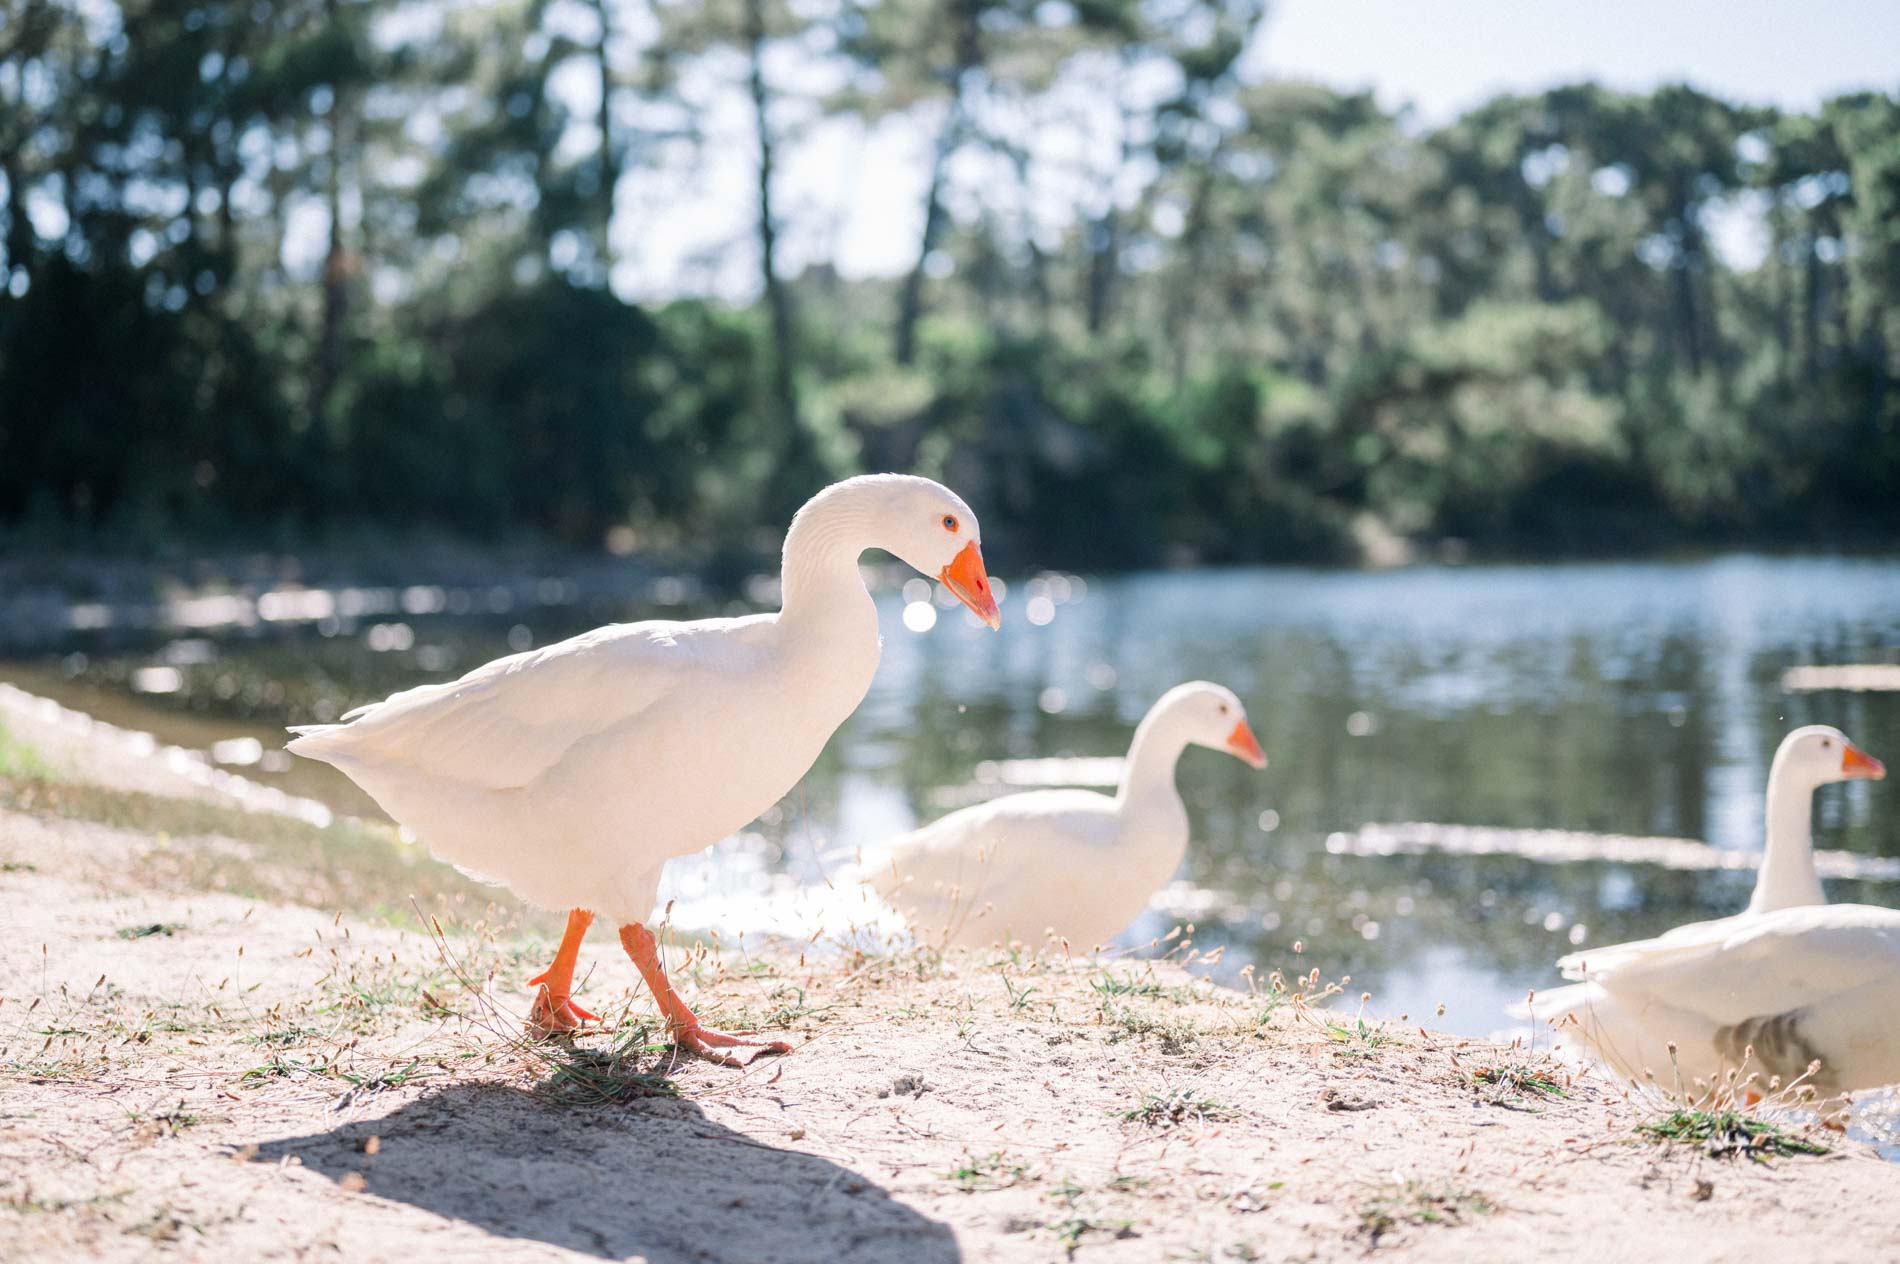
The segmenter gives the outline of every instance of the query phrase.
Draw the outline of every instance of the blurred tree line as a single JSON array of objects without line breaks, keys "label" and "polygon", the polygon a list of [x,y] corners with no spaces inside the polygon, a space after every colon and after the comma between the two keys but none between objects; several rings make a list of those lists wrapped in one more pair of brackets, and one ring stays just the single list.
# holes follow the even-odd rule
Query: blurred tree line
[{"label": "blurred tree line", "polygon": [[[1262,35],[1263,0],[443,0],[5,0],[0,10],[0,525],[16,540],[137,547],[163,536],[290,545],[354,528],[538,534],[583,546],[753,549],[824,478],[861,469],[918,469],[967,491],[997,550],[1026,562],[1087,566],[1352,556],[1369,538],[1460,539],[1484,551],[1623,551],[1693,541],[1892,541],[1900,529],[1900,97],[1856,93],[1804,115],[1731,103],[1682,86],[1636,96],[1585,84],[1496,100],[1427,130],[1358,94],[1248,77],[1243,54]],[[691,86],[714,83],[744,102],[752,127],[748,301],[623,302],[611,288],[628,177],[707,159]],[[788,269],[775,177],[808,119],[903,120],[927,141],[928,165],[908,271],[888,280],[847,280],[821,259]]]}]

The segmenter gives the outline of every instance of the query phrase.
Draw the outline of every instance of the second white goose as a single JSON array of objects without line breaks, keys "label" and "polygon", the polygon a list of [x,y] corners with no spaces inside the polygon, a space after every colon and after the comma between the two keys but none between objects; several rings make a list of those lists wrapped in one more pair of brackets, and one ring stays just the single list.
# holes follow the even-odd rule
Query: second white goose
[{"label": "second white goose", "polygon": [[1156,703],[1136,729],[1118,793],[1113,797],[1078,789],[1052,789],[1015,794],[963,809],[868,853],[859,875],[905,916],[914,933],[929,941],[975,947],[1013,937],[1038,944],[1051,931],[1077,951],[1088,951],[1126,927],[1173,875],[1188,844],[1189,818],[1174,784],[1175,763],[1189,744],[1226,751],[1259,769],[1267,763],[1237,697],[1223,686],[1200,680],[1175,687]]}]

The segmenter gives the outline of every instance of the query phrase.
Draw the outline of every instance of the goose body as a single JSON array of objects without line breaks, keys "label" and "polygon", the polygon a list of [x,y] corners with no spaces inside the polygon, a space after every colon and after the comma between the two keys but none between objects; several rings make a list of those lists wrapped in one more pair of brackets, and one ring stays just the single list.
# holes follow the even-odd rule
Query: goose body
[{"label": "goose body", "polygon": [[1691,1096],[1701,1098],[1731,1070],[1790,1083],[1816,1061],[1821,1064],[1808,1082],[1827,1095],[1900,1083],[1900,911],[1858,904],[1795,907],[1700,924],[1657,939],[1566,957],[1559,963],[1568,978],[1584,980],[1535,998],[1528,1009],[1540,1021],[1575,1016],[1577,1037],[1621,1076],[1642,1082],[1652,1073],[1659,1085]]},{"label": "goose body", "polygon": [[699,850],[743,827],[792,788],[867,690],[880,655],[875,620],[840,619],[828,638],[788,637],[770,615],[688,622],[652,621],[613,626],[488,664],[455,681],[401,692],[344,724],[299,736],[289,749],[338,767],[442,858],[545,908],[586,907],[631,922],[650,915],[665,860]]},{"label": "goose body", "polygon": [[1822,1066],[1810,1082],[1827,1092],[1845,1092],[1900,1080],[1900,911],[1860,905],[1827,905],[1813,863],[1810,817],[1813,792],[1830,781],[1884,776],[1884,768],[1835,729],[1811,725],[1784,738],[1771,768],[1767,801],[1768,838],[1750,906],[1740,915],[1680,926],[1654,939],[1585,950],[1559,959],[1558,968],[1573,984],[1537,994],[1516,1013],[1559,1025],[1560,1034],[1593,1052],[1624,1078],[1657,1083],[1699,1097],[1731,1070],[1790,1081],[1818,1059]]},{"label": "goose body", "polygon": [[1195,681],[1172,690],[1155,704],[1136,731],[1119,791],[1113,796],[1075,789],[1041,790],[1011,795],[960,810],[869,852],[859,876],[904,916],[916,934],[933,942],[974,947],[1012,938],[1039,944],[1047,931],[1061,937],[1076,951],[1086,951],[1110,939],[1136,918],[1177,869],[1188,843],[1189,817],[1174,785],[1174,766],[1187,745],[1200,744],[1227,751],[1259,767],[1266,764],[1237,697],[1218,685]]},{"label": "goose body", "polygon": [[487,664],[452,682],[417,687],[348,714],[344,723],[300,729],[288,750],[337,766],[442,858],[511,889],[531,903],[637,927],[651,915],[665,861],[702,849],[745,825],[791,790],[867,691],[880,656],[876,611],[857,568],[861,552],[880,546],[943,582],[994,627],[998,617],[983,569],[975,517],[956,495],[928,479],[881,475],[847,480],[820,493],[797,514],[784,542],[782,611],[745,617],[618,624]]}]

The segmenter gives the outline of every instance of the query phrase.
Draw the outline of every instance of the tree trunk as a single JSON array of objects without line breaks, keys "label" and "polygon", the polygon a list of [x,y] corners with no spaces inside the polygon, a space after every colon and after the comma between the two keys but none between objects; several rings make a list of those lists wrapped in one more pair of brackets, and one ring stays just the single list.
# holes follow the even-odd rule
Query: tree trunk
[{"label": "tree trunk", "polygon": [[600,90],[597,122],[600,138],[597,159],[599,188],[597,257],[603,273],[611,273],[613,261],[611,229],[615,203],[615,194],[620,171],[614,144],[611,109],[613,84],[609,56],[609,43],[612,32],[609,7],[611,0],[593,0],[600,29],[595,53]]},{"label": "tree trunk", "polygon": [[[4,174],[7,185],[8,222],[5,240],[6,262],[9,269],[20,269],[30,277],[36,237],[25,209],[24,175],[16,152],[10,150],[0,154],[0,173]],[[0,288],[4,288],[7,277],[0,275]]]},{"label": "tree trunk", "polygon": [[791,296],[780,278],[777,263],[777,227],[772,195],[775,161],[775,145],[769,117],[769,95],[762,68],[766,41],[764,0],[745,0],[745,35],[749,56],[748,86],[753,108],[759,149],[757,196],[757,223],[761,276],[772,332],[772,389],[774,410],[785,434],[786,456],[783,471],[794,481],[803,480],[810,457],[800,421],[795,379],[795,323]]},{"label": "tree trunk", "polygon": [[955,147],[954,135],[961,125],[960,104],[952,104],[950,120],[940,134],[935,149],[926,196],[924,225],[917,259],[905,277],[901,292],[895,335],[894,357],[898,365],[908,366],[913,363],[915,351],[915,330],[922,313],[922,293],[928,259],[936,245],[944,215],[942,192],[948,159]]},{"label": "tree trunk", "polygon": [[928,260],[939,238],[946,212],[942,201],[948,163],[962,139],[966,123],[965,95],[971,73],[981,65],[980,19],[984,0],[959,0],[959,20],[949,112],[935,146],[926,196],[924,222],[916,261],[905,278],[901,293],[895,333],[894,358],[899,365],[910,366],[914,360],[916,327],[922,315],[924,285]]},{"label": "tree trunk", "polygon": [[341,207],[343,142],[341,86],[334,86],[327,121],[330,145],[327,178],[327,198],[330,221],[328,246],[322,272],[322,315],[311,401],[312,418],[320,426],[323,413],[341,375],[342,330],[347,304],[346,282],[349,264],[344,242]]},{"label": "tree trunk", "polygon": [[1107,327],[1113,298],[1113,290],[1119,263],[1119,214],[1112,201],[1105,212],[1087,224],[1087,241],[1089,264],[1087,282],[1086,327],[1092,338],[1101,335]]}]

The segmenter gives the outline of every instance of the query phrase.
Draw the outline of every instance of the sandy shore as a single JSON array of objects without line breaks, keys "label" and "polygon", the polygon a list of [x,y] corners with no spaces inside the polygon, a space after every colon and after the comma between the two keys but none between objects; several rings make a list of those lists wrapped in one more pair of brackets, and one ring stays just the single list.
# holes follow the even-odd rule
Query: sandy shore
[{"label": "sandy shore", "polygon": [[[669,957],[687,997],[713,1022],[783,1032],[796,1051],[737,1071],[672,1055],[611,936],[588,944],[581,999],[608,1021],[570,1046],[523,1039],[526,982],[552,950],[547,920],[527,919],[377,830],[250,811],[215,786],[137,763],[139,753],[58,742],[3,707],[15,763],[0,795],[0,1258],[441,1258],[695,1261],[1333,1259],[1392,1253],[1408,1259],[1757,1259],[1776,1240],[1805,1260],[1883,1258],[1900,1230],[1900,1170],[1829,1134],[1829,1154],[1757,1163],[1642,1139],[1657,1105],[1527,1055],[1400,1024],[1359,1024],[1352,1003],[1315,1009],[1278,992],[1220,989],[1196,975],[1190,949],[1157,963],[922,951],[884,945],[755,953],[679,944]],[[39,738],[37,766],[23,772],[16,752]],[[386,894],[413,890],[421,913]]]}]

